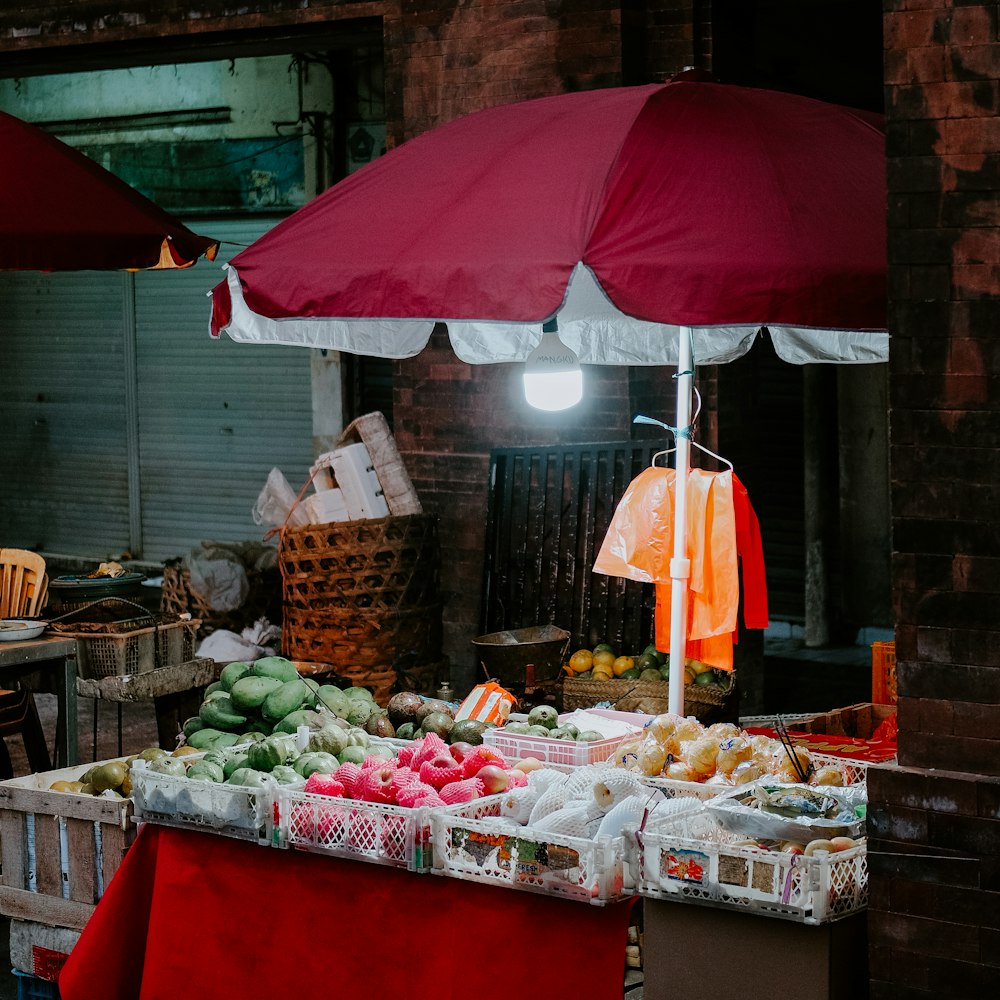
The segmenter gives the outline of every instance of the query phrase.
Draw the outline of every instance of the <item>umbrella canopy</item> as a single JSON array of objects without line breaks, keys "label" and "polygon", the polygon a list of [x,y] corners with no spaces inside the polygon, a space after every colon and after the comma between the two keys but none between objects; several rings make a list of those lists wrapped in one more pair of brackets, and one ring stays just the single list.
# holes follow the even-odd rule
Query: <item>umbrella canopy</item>
[{"label": "umbrella canopy", "polygon": [[789,94],[729,86],[684,76],[666,84],[575,93],[490,109],[442,126],[398,148],[312,201],[233,259],[225,281],[213,290],[212,332],[245,341],[296,344],[392,358],[410,357],[424,348],[435,321],[445,321],[457,356],[472,363],[525,360],[552,326],[583,363],[627,365],[678,364],[676,486],[671,602],[670,711],[682,711],[689,569],[685,533],[693,366],[739,358],[766,325],[779,355],[790,362],[886,360],[886,198],[884,132],[879,116]]},{"label": "umbrella canopy", "polygon": [[0,270],[131,270],[188,267],[203,255],[214,260],[219,243],[190,231],[182,223],[88,157],[39,128],[0,111],[0,147],[4,152],[0,162]]},{"label": "umbrella canopy", "polygon": [[560,337],[586,363],[646,365],[677,362],[677,326],[692,327],[696,362],[728,361],[747,351],[761,325],[769,328],[777,349],[786,360],[884,360],[887,353],[884,135],[876,115],[783,93],[680,79],[664,84],[573,93],[489,109],[441,126],[399,147],[319,196],[234,258],[225,282],[214,290],[212,329],[240,340],[298,344],[394,358],[413,356],[425,345],[434,321],[446,321],[458,357],[473,363],[523,360],[539,342],[542,322],[557,316]]}]

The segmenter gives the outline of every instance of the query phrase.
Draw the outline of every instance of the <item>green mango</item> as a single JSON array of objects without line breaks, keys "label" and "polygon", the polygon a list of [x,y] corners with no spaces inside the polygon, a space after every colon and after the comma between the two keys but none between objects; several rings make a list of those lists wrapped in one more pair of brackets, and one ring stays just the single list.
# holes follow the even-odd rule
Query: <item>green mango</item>
[{"label": "green mango", "polygon": [[261,715],[275,723],[301,708],[308,695],[308,688],[301,679],[296,678],[283,683],[280,687],[268,693],[261,706]]},{"label": "green mango", "polygon": [[231,690],[235,682],[250,672],[250,664],[240,661],[234,661],[227,664],[220,673],[219,682],[226,691]]}]

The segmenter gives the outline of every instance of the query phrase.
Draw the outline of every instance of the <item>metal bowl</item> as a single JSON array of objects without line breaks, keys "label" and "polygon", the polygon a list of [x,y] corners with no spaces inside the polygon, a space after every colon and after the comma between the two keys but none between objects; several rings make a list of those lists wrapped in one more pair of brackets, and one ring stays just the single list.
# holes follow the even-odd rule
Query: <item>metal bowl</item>
[{"label": "metal bowl", "polygon": [[480,660],[491,678],[495,678],[504,687],[529,687],[558,677],[571,637],[569,632],[554,625],[544,625],[503,631],[482,635],[471,641]]},{"label": "metal bowl", "polygon": [[0,641],[14,642],[19,641],[25,641],[39,637],[47,628],[48,623],[32,619],[12,619],[0,619]]}]

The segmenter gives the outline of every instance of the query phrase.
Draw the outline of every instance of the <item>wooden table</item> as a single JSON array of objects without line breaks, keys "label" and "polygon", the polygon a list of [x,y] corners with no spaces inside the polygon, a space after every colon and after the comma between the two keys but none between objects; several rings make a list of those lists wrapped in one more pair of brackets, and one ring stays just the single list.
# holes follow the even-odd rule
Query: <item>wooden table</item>
[{"label": "wooden table", "polygon": [[[76,682],[76,692],[78,696],[117,702],[119,711],[118,750],[122,756],[121,704],[128,702],[152,701],[155,707],[159,745],[166,749],[174,748],[180,723],[186,715],[196,715],[201,702],[204,688],[218,678],[219,667],[213,659],[203,657],[130,675],[119,675],[96,679],[79,678]],[[96,750],[97,726],[97,712],[95,704],[94,718],[95,722],[94,741]]]},{"label": "wooden table", "polygon": [[53,673],[58,704],[58,715],[55,750],[56,766],[65,767],[77,763],[77,723],[76,678],[77,643],[75,639],[56,636],[43,636],[37,639],[18,642],[0,642],[0,681],[15,680],[44,666]]}]

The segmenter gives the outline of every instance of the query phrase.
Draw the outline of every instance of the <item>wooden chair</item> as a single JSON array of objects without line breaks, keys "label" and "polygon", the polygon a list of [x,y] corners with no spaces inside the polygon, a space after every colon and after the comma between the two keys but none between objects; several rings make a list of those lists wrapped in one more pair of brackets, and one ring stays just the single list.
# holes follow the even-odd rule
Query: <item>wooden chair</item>
[{"label": "wooden chair", "polygon": [[[37,617],[44,607],[47,596],[48,581],[44,558],[28,550],[5,548],[0,550],[0,618]],[[52,765],[48,748],[31,689],[20,688],[14,689],[0,689],[0,778],[13,778],[13,767],[9,752],[4,741],[8,736],[21,735],[32,772],[51,770]]]},{"label": "wooden chair", "polygon": [[0,618],[37,617],[43,607],[47,594],[48,579],[45,570],[45,559],[37,554],[24,549],[2,548],[0,552]]}]

